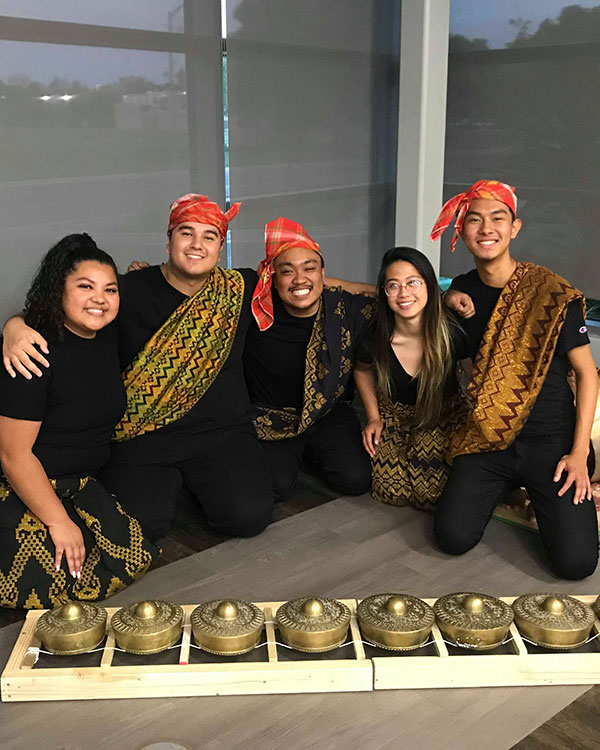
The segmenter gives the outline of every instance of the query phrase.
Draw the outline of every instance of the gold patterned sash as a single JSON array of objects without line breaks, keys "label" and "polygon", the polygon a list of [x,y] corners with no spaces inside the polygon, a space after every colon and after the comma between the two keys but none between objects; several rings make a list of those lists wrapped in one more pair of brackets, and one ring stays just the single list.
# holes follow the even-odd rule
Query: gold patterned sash
[{"label": "gold patterned sash", "polygon": [[[352,369],[355,341],[360,330],[373,313],[374,306],[372,300],[358,297],[348,303],[340,289],[329,288],[324,290],[307,348],[304,378],[303,400],[301,409],[291,407],[277,408],[261,404],[254,404],[256,415],[253,421],[256,434],[260,440],[273,441],[298,436],[328,412],[345,392]],[[357,309],[351,310],[352,305]]]},{"label": "gold patterned sash", "polygon": [[322,353],[327,354],[327,345],[325,340],[324,311],[324,305],[321,304],[314,323],[307,349],[304,380],[303,403],[301,409],[290,407],[280,409],[261,405],[255,407],[258,414],[254,420],[255,431],[259,439],[272,441],[296,436],[302,433],[312,424],[315,413],[319,413],[328,401],[323,393],[323,382],[330,373],[329,369],[323,361]]},{"label": "gold patterned sash", "polygon": [[583,295],[558,275],[543,267],[530,263],[517,263],[516,269],[502,291],[490,318],[474,363],[472,377],[466,393],[473,407],[464,428],[455,434],[451,448],[452,457],[464,454],[503,450],[514,441],[528,417],[546,377],[569,303],[577,298],[583,302]]},{"label": "gold patterned sash", "polygon": [[115,429],[115,442],[122,442],[159,429],[183,417],[195,405],[211,386],[230,354],[241,313],[244,290],[243,276],[237,271],[215,267],[203,288],[178,307],[158,331],[154,334],[123,375],[127,394],[127,408],[124,416]]}]

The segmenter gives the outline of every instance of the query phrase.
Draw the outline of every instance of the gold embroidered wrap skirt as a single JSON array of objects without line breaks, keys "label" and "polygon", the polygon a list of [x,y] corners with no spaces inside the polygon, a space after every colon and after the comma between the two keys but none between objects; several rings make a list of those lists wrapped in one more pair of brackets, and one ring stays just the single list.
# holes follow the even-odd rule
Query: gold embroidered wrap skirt
[{"label": "gold embroidered wrap skirt", "polygon": [[60,570],[55,570],[55,548],[48,529],[22,502],[4,478],[0,476],[0,606],[15,608],[55,608],[70,599],[92,601],[104,599],[114,594],[142,576],[160,553],[158,548],[143,537],[139,522],[125,513],[115,498],[99,483],[90,477],[50,480],[57,494],[70,518],[82,531],[86,553],[80,579],[74,579],[68,570],[64,555]]}]

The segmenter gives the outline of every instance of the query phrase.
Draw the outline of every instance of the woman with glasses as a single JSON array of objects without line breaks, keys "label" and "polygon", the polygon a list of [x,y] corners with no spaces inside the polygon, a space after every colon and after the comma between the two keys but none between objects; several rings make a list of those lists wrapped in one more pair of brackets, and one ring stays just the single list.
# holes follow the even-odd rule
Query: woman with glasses
[{"label": "woman with glasses", "polygon": [[372,496],[379,501],[396,505],[411,505],[426,510],[433,510],[444,486],[448,472],[445,455],[451,435],[465,415],[464,402],[456,379],[456,362],[467,356],[460,327],[442,305],[439,287],[433,268],[424,254],[412,248],[400,247],[389,250],[384,256],[378,278],[378,301],[375,315],[358,346],[354,377],[366,411],[367,423],[363,431],[363,443],[372,460]]}]

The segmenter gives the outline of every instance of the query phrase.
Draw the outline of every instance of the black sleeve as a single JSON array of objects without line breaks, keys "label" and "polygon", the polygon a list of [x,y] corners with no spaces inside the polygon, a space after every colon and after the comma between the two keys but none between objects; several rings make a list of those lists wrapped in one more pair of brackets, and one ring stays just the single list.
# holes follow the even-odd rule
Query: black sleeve
[{"label": "black sleeve", "polygon": [[234,269],[241,273],[244,279],[246,285],[252,287],[253,291],[258,281],[258,275],[256,270],[251,268],[238,268]]},{"label": "black sleeve", "polygon": [[363,329],[358,338],[356,347],[355,360],[368,364],[372,364],[373,360],[373,355],[372,351],[373,347],[374,329],[372,325],[368,325]]},{"label": "black sleeve", "polygon": [[452,279],[449,289],[460,291],[468,293],[467,289],[469,281],[466,274],[462,274]]},{"label": "black sleeve", "polygon": [[[11,378],[4,368],[0,366],[0,415],[16,419],[35,421],[42,421],[46,410],[48,388],[50,383],[52,363],[50,359],[50,368],[40,367],[42,374],[41,378],[34,375],[29,381],[17,373],[15,379]],[[44,355],[47,359],[50,355]]]},{"label": "black sleeve", "polygon": [[557,343],[556,352],[562,354],[567,354],[570,350],[590,343],[584,318],[581,303],[578,299],[569,303],[566,316]]},{"label": "black sleeve", "polygon": [[450,321],[450,328],[451,342],[453,357],[455,361],[467,359],[471,356],[469,352],[468,344],[466,335],[461,326],[457,316],[452,315],[453,320]]}]

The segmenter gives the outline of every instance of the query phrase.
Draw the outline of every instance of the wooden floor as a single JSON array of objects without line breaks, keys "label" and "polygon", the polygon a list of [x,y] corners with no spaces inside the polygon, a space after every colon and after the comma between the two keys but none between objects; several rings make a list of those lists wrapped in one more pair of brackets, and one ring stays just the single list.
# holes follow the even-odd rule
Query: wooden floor
[{"label": "wooden floor", "polygon": [[[579,697],[524,739],[514,745],[514,750],[591,750],[600,746],[600,712],[598,708],[600,697],[600,687],[594,687]],[[162,567],[217,545],[226,539],[214,534],[207,529],[200,512],[191,502],[184,502],[174,521],[171,533],[163,543],[163,555],[154,568]],[[323,504],[337,496],[318,481],[304,474],[299,489],[289,501],[276,505],[275,520],[281,520]],[[22,613],[0,608],[0,628],[23,618]],[[260,740],[255,735],[256,747],[260,746]],[[500,593],[493,591],[497,586],[497,581],[489,593]],[[433,596],[441,592],[426,592]],[[10,743],[3,746],[10,750]],[[361,595],[361,591],[355,591],[355,595]],[[400,743],[395,747],[406,747]],[[251,742],[247,747],[255,747]],[[540,588],[548,587],[541,583]],[[513,593],[506,589],[505,594]]]}]

